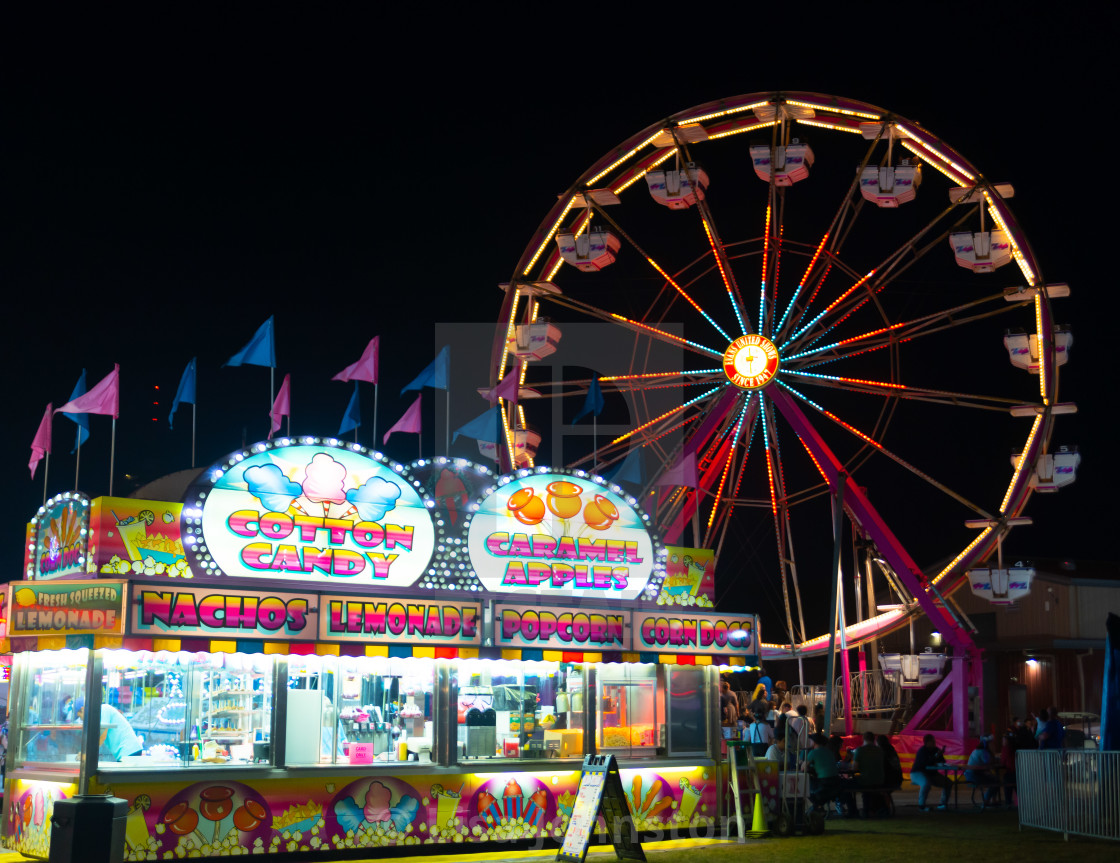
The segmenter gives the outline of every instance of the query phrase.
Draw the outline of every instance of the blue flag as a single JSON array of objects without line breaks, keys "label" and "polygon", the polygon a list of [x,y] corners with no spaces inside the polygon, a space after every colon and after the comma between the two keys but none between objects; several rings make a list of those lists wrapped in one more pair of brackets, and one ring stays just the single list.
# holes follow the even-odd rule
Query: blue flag
[{"label": "blue flag", "polygon": [[482,414],[454,431],[452,439],[454,442],[461,435],[485,442],[498,443],[502,438],[502,426],[499,409],[495,407],[487,410]]},{"label": "blue flag", "polygon": [[402,389],[402,393],[411,390],[420,390],[426,386],[444,390],[448,389],[449,369],[449,346],[444,346],[433,362],[412,381]]},{"label": "blue flag", "polygon": [[[85,413],[64,413],[64,416],[77,424],[75,447],[72,453],[90,437],[89,426],[89,416]],[[83,369],[71,395],[68,404],[86,393],[86,370]]]},{"label": "blue flag", "polygon": [[270,316],[261,326],[247,344],[227,361],[226,366],[239,366],[243,364],[248,364],[276,368],[276,359],[274,335],[274,316]]},{"label": "blue flag", "polygon": [[358,384],[355,380],[354,387],[354,391],[342,419],[338,435],[341,436],[357,428],[361,425],[360,414],[360,405]]},{"label": "blue flag", "polygon": [[589,387],[585,401],[582,409],[573,420],[573,423],[577,422],[585,416],[593,413],[596,417],[601,414],[604,406],[604,399],[599,382],[599,375],[595,374]]},{"label": "blue flag", "polygon": [[196,358],[192,358],[187,365],[181,378],[171,409],[169,417],[169,426],[173,428],[173,419],[181,401],[192,404],[196,403]]},{"label": "blue flag", "polygon": [[635,448],[627,456],[612,472],[604,472],[604,478],[611,480],[616,483],[626,482],[638,486],[644,485],[644,467],[642,459],[642,452],[641,448]]}]

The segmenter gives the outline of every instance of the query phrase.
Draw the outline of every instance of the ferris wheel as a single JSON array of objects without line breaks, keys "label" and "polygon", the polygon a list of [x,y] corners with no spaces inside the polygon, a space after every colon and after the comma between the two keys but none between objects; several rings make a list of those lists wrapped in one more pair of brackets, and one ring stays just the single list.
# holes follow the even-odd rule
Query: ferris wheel
[{"label": "ferris wheel", "polygon": [[[507,465],[532,466],[552,398],[579,406],[594,385],[626,398],[631,422],[609,427],[567,465],[608,475],[627,465],[643,468],[629,479],[668,543],[716,549],[721,577],[780,603],[784,633],[770,626],[770,654],[824,652],[830,636],[809,633],[801,604],[805,592],[826,589],[837,570],[869,591],[841,619],[848,647],[881,636],[922,611],[967,648],[967,626],[947,599],[981,565],[1007,573],[996,553],[1034,491],[1054,491],[1074,479],[1077,450],[1050,446],[1055,415],[1075,410],[1059,401],[1058,375],[1073,342],[1069,330],[1054,323],[1050,300],[1069,294],[1066,285],[1048,284],[1007,202],[1015,191],[920,125],[874,105],[815,93],[775,92],[744,95],[690,108],[635,133],[588,168],[548,212],[520,258],[505,293],[492,354],[492,385],[518,375],[517,399],[502,402]],[[564,340],[564,330],[579,322],[602,322],[600,337],[626,346],[627,367],[580,370],[584,344]],[[875,597],[872,573],[897,596]],[[553,353],[565,360],[546,374],[537,371]]]}]

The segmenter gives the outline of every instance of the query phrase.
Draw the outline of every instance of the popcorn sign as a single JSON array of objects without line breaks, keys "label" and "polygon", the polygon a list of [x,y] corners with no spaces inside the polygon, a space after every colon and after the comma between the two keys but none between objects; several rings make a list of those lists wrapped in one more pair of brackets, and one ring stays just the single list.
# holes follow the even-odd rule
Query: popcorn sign
[{"label": "popcorn sign", "polygon": [[205,472],[190,492],[183,514],[183,541],[194,550],[193,568],[202,576],[226,576],[393,587],[410,586],[426,568],[434,548],[434,525],[427,507],[403,467],[335,441],[300,445],[284,439],[275,444],[255,444],[249,452],[237,453]]},{"label": "popcorn sign", "polygon": [[499,593],[519,593],[545,597],[558,596],[634,599],[641,595],[658,564],[653,538],[635,504],[617,491],[586,475],[551,473],[525,473],[499,485],[483,498],[467,532],[471,563],[487,590]]}]

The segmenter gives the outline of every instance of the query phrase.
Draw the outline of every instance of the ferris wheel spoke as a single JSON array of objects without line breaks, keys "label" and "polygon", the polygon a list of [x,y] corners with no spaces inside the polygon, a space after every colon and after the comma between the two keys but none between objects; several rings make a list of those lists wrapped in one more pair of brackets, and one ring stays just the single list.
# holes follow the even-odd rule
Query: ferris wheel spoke
[{"label": "ferris wheel spoke", "polygon": [[993,518],[989,512],[962,495],[927,474],[900,456],[885,447],[881,443],[807,397],[783,382],[778,383],[787,391],[803,401],[834,423],[898,464],[913,474],[948,496],[985,518]]},{"label": "ferris wheel spoke", "polygon": [[800,370],[788,370],[783,373],[796,377],[805,384],[887,397],[918,400],[1005,412],[1011,407],[1021,404],[1020,400],[911,386],[902,384],[817,374]]},{"label": "ferris wheel spoke", "polygon": [[866,341],[874,339],[885,343],[908,341],[946,329],[957,327],[990,317],[1001,315],[1018,306],[1026,306],[1027,302],[1005,305],[989,311],[961,316],[964,311],[1003,299],[1003,293],[999,293],[947,309],[931,313],[915,319],[888,325],[820,347],[806,347],[801,350],[783,357],[783,364],[832,351],[831,359],[840,359],[846,354],[835,349],[851,345],[857,346],[856,353],[867,346]]},{"label": "ferris wheel spoke", "polygon": [[593,205],[596,213],[615,229],[655,271],[709,323],[713,326],[723,339],[728,342],[734,341],[725,331],[673,277],[611,217],[599,205]]},{"label": "ferris wheel spoke", "polygon": [[616,444],[653,425],[678,413],[730,386],[730,383],[714,387],[670,410],[653,419],[646,422],[623,435],[611,441],[611,445]]},{"label": "ferris wheel spoke", "polygon": [[[947,228],[945,232],[919,248],[918,242],[935,227],[940,220],[957,210],[959,204],[953,203],[916,234],[884,258],[882,262],[814,317],[809,324],[801,325],[785,342],[794,348],[806,343],[811,344],[851,316],[856,311],[880,294],[896,279],[933,249],[939,247],[952,228]],[[830,314],[835,318],[827,326],[823,323]],[[812,330],[816,324],[821,324],[819,331],[814,334]],[[966,213],[961,217],[961,221],[969,217]],[[874,281],[868,281],[874,276]]]},{"label": "ferris wheel spoke", "polygon": [[742,332],[746,334],[751,332],[744,318],[744,304],[727,253],[706,200],[699,198],[696,205],[707,240],[710,246],[728,297]]},{"label": "ferris wheel spoke", "polygon": [[606,311],[567,296],[561,297],[549,297],[552,303],[590,315],[606,322],[620,325],[637,332],[645,334],[670,344],[710,357],[722,358],[723,353],[666,331],[612,312]]},{"label": "ferris wheel spoke", "polygon": [[[731,445],[729,449],[720,474],[720,479],[716,490],[707,522],[704,543],[706,548],[710,540],[714,522],[719,511],[729,472],[737,454],[740,437],[744,428],[744,422],[756,401],[752,393],[747,399],[739,414],[731,440]],[[751,423],[747,423],[748,428]]]},{"label": "ferris wheel spoke", "polygon": [[[802,278],[794,292],[773,332],[775,341],[784,337],[784,326],[806,285],[822,252],[831,237],[832,243],[829,248],[829,257],[838,255],[843,243],[863,205],[863,197],[856,195],[862,170],[870,161],[876,147],[888,125],[884,124],[880,129],[878,135],[871,141],[851,183],[821,240]],[[791,321],[791,329],[795,329],[817,295],[825,274],[820,278],[809,299]]]}]

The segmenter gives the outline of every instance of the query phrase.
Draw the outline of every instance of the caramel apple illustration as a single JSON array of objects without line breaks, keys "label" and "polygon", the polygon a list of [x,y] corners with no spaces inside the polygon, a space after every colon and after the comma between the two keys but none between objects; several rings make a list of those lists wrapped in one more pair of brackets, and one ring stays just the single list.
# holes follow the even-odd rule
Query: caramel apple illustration
[{"label": "caramel apple illustration", "polygon": [[619,512],[613,503],[603,495],[598,494],[584,507],[584,519],[586,524],[594,530],[607,530],[619,517]]},{"label": "caramel apple illustration", "polygon": [[514,493],[507,502],[507,507],[518,521],[527,525],[535,525],[540,523],[546,515],[545,502],[540,498],[536,497],[533,488],[525,487]]},{"label": "caramel apple illustration", "polygon": [[214,822],[214,834],[212,844],[217,842],[219,837],[220,822],[233,811],[233,804],[232,800],[233,790],[223,786],[213,786],[201,791],[200,796],[199,813],[207,820]]}]

